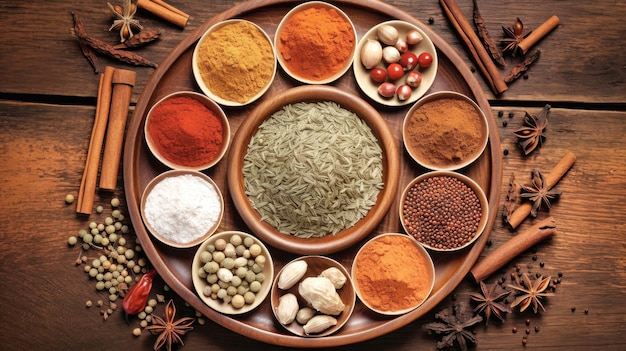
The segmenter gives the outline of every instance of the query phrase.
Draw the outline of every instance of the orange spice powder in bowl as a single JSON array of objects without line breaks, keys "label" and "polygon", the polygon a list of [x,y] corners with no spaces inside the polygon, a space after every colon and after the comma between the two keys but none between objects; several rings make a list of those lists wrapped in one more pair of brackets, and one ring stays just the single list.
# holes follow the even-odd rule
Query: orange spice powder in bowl
[{"label": "orange spice powder in bowl", "polygon": [[407,235],[396,233],[389,233],[377,236],[367,242],[357,253],[353,263],[351,274],[357,295],[366,306],[373,311],[385,315],[399,315],[412,311],[423,303],[428,297],[433,289],[435,278],[435,271],[433,262],[427,251],[415,240]]},{"label": "orange spice powder in bowl", "polygon": [[278,61],[287,74],[300,82],[310,84],[324,84],[332,82],[340,78],[349,69],[352,64],[357,45],[357,37],[353,23],[343,11],[329,3],[318,1],[310,1],[295,7],[286,14],[278,25],[274,39],[274,47],[276,48]]}]

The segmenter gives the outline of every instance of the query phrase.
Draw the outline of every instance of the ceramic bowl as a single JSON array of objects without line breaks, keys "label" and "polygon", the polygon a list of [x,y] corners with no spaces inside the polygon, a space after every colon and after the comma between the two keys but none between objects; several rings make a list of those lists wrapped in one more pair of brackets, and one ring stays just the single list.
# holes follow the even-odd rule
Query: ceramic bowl
[{"label": "ceramic bowl", "polygon": [[[266,246],[254,236],[244,232],[238,231],[225,231],[214,234],[204,241],[198,248],[194,256],[191,267],[193,284],[196,292],[203,302],[213,309],[221,313],[229,315],[240,315],[251,311],[258,307],[267,297],[270,291],[274,276],[274,267],[272,258],[270,253]],[[205,290],[211,288],[214,277],[206,277],[200,273],[207,261],[205,252],[211,252],[214,254],[220,247],[216,247],[216,243],[221,240],[227,243],[232,243],[233,237],[239,237],[242,241],[241,252],[237,247],[236,242],[233,243],[237,257],[244,257],[246,249],[251,247],[244,244],[249,240],[260,248],[260,252],[265,258],[263,267],[256,271],[254,270],[259,267],[249,268],[249,271],[255,272],[257,278],[262,275],[262,279],[260,289],[256,293],[253,303],[246,303],[242,308],[236,308],[230,303],[218,298],[214,299],[210,296],[205,295]],[[237,275],[236,269],[232,268],[231,272],[234,271],[233,275]],[[219,268],[225,268],[222,264]],[[246,281],[245,277],[240,281]]]},{"label": "ceramic bowl", "polygon": [[[232,19],[219,22],[210,27],[201,37],[195,47],[192,58],[192,69],[195,80],[202,92],[221,105],[228,106],[243,106],[251,103],[257,100],[264,95],[271,85],[275,76],[277,67],[276,56],[272,41],[266,32],[255,23],[241,19]],[[200,45],[210,39],[206,39],[213,33],[227,26],[233,25],[239,23],[244,23],[248,24],[257,30],[262,34],[263,38],[271,48],[273,57],[272,62],[271,78],[269,78],[266,84],[253,95],[242,101],[236,98],[231,97],[212,91],[209,85],[202,76],[202,73],[205,69],[201,63],[201,53],[199,49]],[[227,82],[220,82],[220,85],[229,84],[245,84],[246,77],[241,77],[231,76],[232,80]],[[246,54],[231,58],[234,60],[245,60],[250,59]],[[234,45],[237,45],[236,41],[232,41]]]},{"label": "ceramic bowl", "polygon": [[[225,114],[219,105],[204,95],[195,92],[187,91],[182,92],[175,92],[164,97],[151,107],[147,115],[144,130],[145,138],[149,149],[156,159],[171,169],[183,170],[202,171],[210,168],[214,166],[222,159],[228,148],[230,140],[230,127],[229,122]],[[160,147],[158,139],[150,131],[150,124],[154,118],[154,113],[164,101],[179,98],[188,98],[193,99],[201,103],[218,118],[222,127],[221,136],[222,140],[221,147],[215,157],[205,162],[190,164],[182,164],[176,160],[168,153],[167,146]],[[203,140],[195,140],[188,138],[182,146],[187,146],[183,150],[188,152],[198,148],[200,143],[206,142]],[[181,106],[180,111],[184,111],[184,106]],[[194,119],[200,116],[194,115]]]},{"label": "ceramic bowl", "polygon": [[[356,52],[353,64],[353,69],[357,83],[362,92],[375,102],[388,106],[403,106],[412,104],[425,94],[430,88],[435,80],[438,66],[438,58],[436,49],[430,38],[418,27],[408,22],[397,20],[392,20],[381,23],[371,28],[360,40]],[[408,51],[412,52],[418,56],[422,53],[427,52],[431,54],[433,59],[431,65],[426,68],[414,68],[422,74],[422,81],[412,92],[409,98],[405,100],[399,100],[396,96],[388,98],[381,96],[378,92],[378,88],[381,83],[374,82],[370,77],[370,73],[371,69],[366,69],[362,63],[361,56],[361,51],[363,47],[368,40],[377,40],[377,34],[378,28],[384,25],[390,25],[397,28],[400,38],[405,38],[408,31],[413,29],[418,31],[423,37],[422,41],[415,45],[409,47]],[[394,83],[397,87],[405,83],[406,75],[396,81],[392,81],[388,77],[386,81]],[[382,62],[375,66],[386,70],[387,64]],[[385,48],[386,44],[380,44]]]},{"label": "ceramic bowl", "polygon": [[[399,153],[395,145],[395,139],[381,115],[372,107],[359,97],[334,87],[322,85],[304,85],[281,92],[272,99],[265,101],[252,110],[240,126],[233,139],[229,155],[227,175],[230,194],[237,210],[248,227],[262,240],[269,245],[288,252],[305,255],[333,253],[349,247],[369,234],[380,222],[387,213],[394,199],[399,180]],[[243,173],[244,159],[251,139],[257,131],[260,124],[286,105],[301,102],[322,102],[331,101],[354,113],[368,125],[377,139],[382,152],[383,169],[382,180],[384,184],[378,195],[376,202],[366,215],[353,226],[342,230],[334,235],[330,234],[320,237],[302,238],[282,233],[266,221],[262,220],[260,214],[255,210],[246,194]]]},{"label": "ceramic bowl", "polygon": [[[384,315],[394,316],[407,313],[417,308],[428,298],[434,286],[435,278],[435,270],[433,262],[428,252],[414,239],[408,235],[396,233],[386,233],[374,237],[362,246],[357,253],[353,262],[351,273],[357,296],[368,308],[377,313]],[[385,298],[383,293],[378,293],[383,304],[373,301],[364,286],[366,284],[370,285],[374,284],[390,285],[391,279],[401,282],[402,289],[407,289],[402,293],[410,297],[409,285],[415,290],[414,303],[409,306],[396,306],[392,308],[390,304],[386,303],[385,299],[393,299],[392,295]],[[415,276],[409,277],[402,275],[388,279],[380,278],[391,272],[399,272],[396,261],[402,262],[401,264],[415,271]],[[386,255],[373,255],[368,252],[373,245],[380,245],[389,251]],[[360,279],[359,271],[363,266],[374,270]],[[381,287],[380,291],[390,291]],[[388,255],[397,255],[397,259]],[[405,282],[406,278],[410,281]]]},{"label": "ceramic bowl", "polygon": [[[339,8],[326,2],[318,1],[309,1],[301,4],[290,10],[283,18],[276,29],[276,33],[274,37],[274,46],[276,50],[278,61],[285,72],[294,79],[300,82],[308,84],[325,84],[330,83],[338,79],[345,74],[352,64],[353,59],[356,51],[357,43],[357,37],[354,25],[350,18]],[[354,40],[351,53],[342,67],[330,76],[317,78],[307,77],[302,76],[293,71],[285,58],[281,53],[281,34],[285,29],[286,25],[293,16],[297,14],[313,8],[322,9],[331,9],[335,11],[349,23],[354,35]]]},{"label": "ceramic bowl", "polygon": [[[211,178],[201,172],[181,170],[171,170],[160,174],[150,181],[143,192],[141,200],[141,213],[143,221],[148,230],[156,239],[169,246],[177,248],[189,248],[197,245],[213,234],[220,224],[224,213],[224,202],[220,189]],[[189,230],[180,231],[175,228],[165,228],[159,224],[159,221],[186,223]],[[201,210],[196,206],[182,201],[193,196],[195,201],[204,203],[208,207]],[[183,221],[182,218],[186,218],[192,213],[201,217],[197,220],[206,220],[207,223],[192,223],[187,219]],[[170,188],[159,188],[164,185],[163,181],[177,179],[175,185]],[[153,201],[150,196],[157,186],[160,195],[157,201]],[[202,191],[207,197],[198,198],[200,189],[208,189]],[[159,210],[160,205],[161,214],[148,209],[151,208]],[[198,228],[201,224],[207,224],[206,228]],[[180,210],[175,203],[180,201],[181,205]],[[190,179],[194,181],[193,186],[189,186]],[[190,234],[188,238],[179,234]],[[213,224],[208,218],[214,217]],[[215,190],[212,197],[210,189]],[[186,213],[178,212],[185,209]],[[203,185],[207,188],[199,188]],[[191,234],[198,232],[195,236]],[[159,204],[165,202],[167,204]]]},{"label": "ceramic bowl", "polygon": [[[328,257],[311,255],[299,257],[283,266],[276,276],[272,285],[271,294],[271,304],[273,313],[276,317],[276,309],[279,304],[279,298],[285,294],[290,293],[294,294],[297,298],[299,307],[311,307],[300,295],[298,291],[298,286],[301,281],[308,277],[317,277],[326,269],[333,267],[339,270],[346,279],[344,285],[336,290],[345,306],[344,310],[338,316],[331,316],[337,319],[337,324],[319,333],[306,334],[303,329],[303,325],[295,321],[286,325],[280,324],[286,329],[292,333],[299,336],[316,337],[323,337],[334,333],[340,329],[348,320],[353,312],[356,300],[355,290],[348,270],[340,263]],[[307,269],[303,277],[294,285],[288,289],[279,289],[278,282],[287,265],[297,261],[305,261],[307,264]],[[322,313],[317,312],[318,315]]]},{"label": "ceramic bowl", "polygon": [[[460,93],[451,91],[442,91],[430,94],[424,97],[417,102],[408,110],[403,123],[403,142],[406,150],[413,160],[422,166],[431,170],[450,171],[461,169],[469,165],[478,159],[484,151],[488,142],[489,134],[487,119],[484,113],[478,105],[470,98]],[[444,109],[441,114],[433,114],[431,119],[425,120],[414,120],[417,127],[421,127],[429,125],[446,129],[446,133],[442,133],[441,139],[451,140],[464,138],[467,132],[472,132],[479,135],[477,143],[469,150],[465,150],[466,147],[459,144],[451,144],[456,150],[450,150],[449,154],[451,155],[460,149],[464,149],[467,154],[462,157],[439,161],[428,158],[433,154],[426,152],[430,149],[421,145],[412,145],[410,141],[410,134],[407,127],[411,118],[415,113],[419,113],[423,107],[427,104],[443,100],[455,100],[462,105],[474,110],[476,114],[475,128],[471,130],[466,129],[460,130],[445,126],[442,121],[443,114],[449,114],[450,118],[456,118],[456,115],[452,115],[452,109]],[[429,137],[427,139],[419,137],[418,139],[420,143],[430,142],[434,143],[438,143],[438,139]],[[438,144],[434,144],[431,148],[442,150]]]},{"label": "ceramic bowl", "polygon": [[[451,247],[439,247],[436,245],[427,243],[423,240],[416,238],[423,246],[431,250],[438,251],[445,251],[450,252],[460,250],[472,244],[482,234],[487,223],[489,208],[486,196],[484,192],[478,184],[470,178],[460,173],[448,171],[433,171],[421,175],[410,182],[404,189],[401,196],[399,208],[399,214],[402,225],[405,232],[411,235],[412,231],[408,227],[403,210],[404,205],[409,191],[413,185],[424,182],[437,177],[449,177],[457,179],[471,189],[476,196],[480,204],[481,216],[474,234],[471,239],[459,245]],[[442,206],[452,197],[448,196],[440,202],[436,202],[430,201],[429,206]],[[467,199],[463,202],[467,203],[470,199]],[[446,240],[445,236],[442,240]]]}]

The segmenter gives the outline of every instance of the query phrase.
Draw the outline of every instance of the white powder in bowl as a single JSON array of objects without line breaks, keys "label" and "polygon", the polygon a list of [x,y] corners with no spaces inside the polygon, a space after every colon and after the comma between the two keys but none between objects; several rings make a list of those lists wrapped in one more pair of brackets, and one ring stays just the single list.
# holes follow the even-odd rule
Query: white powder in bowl
[{"label": "white powder in bowl", "polygon": [[181,244],[189,243],[203,236],[218,220],[221,210],[221,198],[214,186],[200,177],[188,174],[165,178],[155,185],[146,198],[144,208],[145,219],[157,234],[166,239]]}]

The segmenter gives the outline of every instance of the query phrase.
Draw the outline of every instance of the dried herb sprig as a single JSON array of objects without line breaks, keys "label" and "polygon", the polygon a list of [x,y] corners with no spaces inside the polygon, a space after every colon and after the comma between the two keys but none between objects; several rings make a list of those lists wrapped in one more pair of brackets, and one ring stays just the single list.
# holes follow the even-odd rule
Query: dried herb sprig
[{"label": "dried herb sprig", "polygon": [[487,50],[494,61],[501,66],[505,68],[506,64],[502,53],[493,40],[489,34],[486,24],[478,8],[477,0],[473,0],[473,20],[475,25],[477,29],[477,33],[483,44]]},{"label": "dried herb sprig", "polygon": [[472,344],[476,344],[476,338],[470,328],[484,320],[481,316],[474,316],[472,312],[467,310],[466,304],[462,302],[446,308],[435,314],[435,318],[442,322],[433,322],[423,325],[423,329],[427,330],[429,333],[433,332],[436,334],[444,334],[443,338],[437,344],[437,349],[443,349],[449,347],[453,347],[456,342],[462,351],[468,351],[468,343]]},{"label": "dried herb sprig", "polygon": [[123,62],[138,66],[156,67],[158,65],[133,52],[124,50],[116,50],[113,46],[93,37],[89,36],[82,26],[76,26],[76,21],[78,18],[76,14],[72,12],[72,15],[75,23],[74,28],[69,29],[71,32],[80,42],[89,47],[96,52],[103,54]]},{"label": "dried herb sprig", "polygon": [[540,57],[540,50],[535,50],[534,52],[525,57],[525,59],[517,65],[511,69],[504,79],[506,83],[510,83],[514,81],[524,74]]}]

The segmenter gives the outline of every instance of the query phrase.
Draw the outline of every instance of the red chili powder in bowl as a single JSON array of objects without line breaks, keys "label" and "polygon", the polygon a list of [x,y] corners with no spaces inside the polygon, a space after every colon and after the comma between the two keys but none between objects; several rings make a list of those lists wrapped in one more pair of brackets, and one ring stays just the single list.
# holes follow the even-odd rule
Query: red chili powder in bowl
[{"label": "red chili powder in bowl", "polygon": [[161,156],[171,163],[184,167],[198,167],[209,164],[220,155],[223,145],[223,127],[221,119],[203,103],[189,96],[174,96],[161,101],[151,112],[148,120],[147,130],[153,145]]}]

